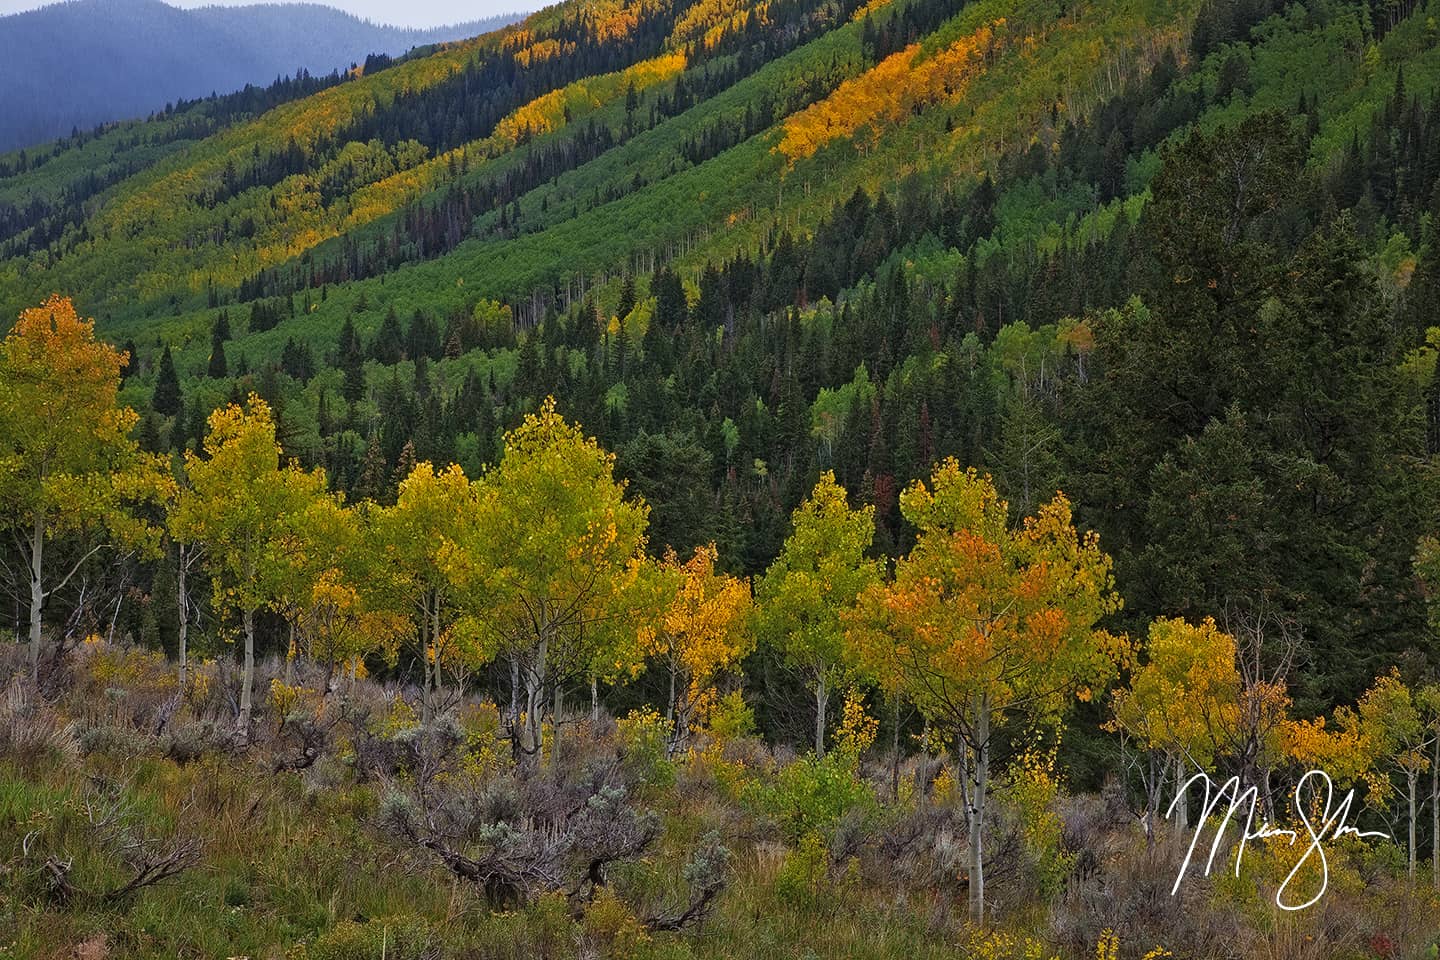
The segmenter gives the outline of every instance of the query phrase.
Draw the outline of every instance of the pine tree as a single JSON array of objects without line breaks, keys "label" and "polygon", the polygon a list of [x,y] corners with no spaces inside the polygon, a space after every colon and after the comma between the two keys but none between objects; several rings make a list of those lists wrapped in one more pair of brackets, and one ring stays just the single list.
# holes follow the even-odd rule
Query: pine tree
[{"label": "pine tree", "polygon": [[370,355],[373,360],[388,366],[397,363],[404,358],[404,338],[400,328],[398,317],[393,306],[387,313],[371,346]]},{"label": "pine tree", "polygon": [[398,488],[399,484],[405,480],[415,468],[417,461],[415,444],[413,440],[407,440],[398,458],[396,467],[392,476],[393,485]]},{"label": "pine tree", "polygon": [[367,499],[383,503],[388,485],[388,469],[381,449],[379,430],[372,430],[361,466],[360,475],[354,491],[357,499]]},{"label": "pine tree", "polygon": [[636,303],[636,294],[633,276],[627,275],[624,280],[621,291],[616,313],[617,318],[622,321],[634,310]]},{"label": "pine tree", "polygon": [[367,385],[363,354],[360,340],[351,321],[348,317],[342,329],[337,347],[337,358],[344,375],[343,380],[342,393],[346,400],[352,403],[357,402],[365,396]]},{"label": "pine tree", "polygon": [[156,382],[152,398],[152,409],[162,415],[171,417],[180,411],[182,403],[182,392],[170,348],[167,344],[162,354],[158,370]]},{"label": "pine tree", "polygon": [[228,373],[224,344],[228,337],[228,324],[225,320],[223,311],[215,324],[212,336],[212,343],[207,375],[214,379],[225,379]]}]

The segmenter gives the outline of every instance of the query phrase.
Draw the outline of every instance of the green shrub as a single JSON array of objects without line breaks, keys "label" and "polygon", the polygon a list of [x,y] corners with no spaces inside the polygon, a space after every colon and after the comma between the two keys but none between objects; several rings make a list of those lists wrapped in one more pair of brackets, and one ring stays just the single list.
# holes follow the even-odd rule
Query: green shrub
[{"label": "green shrub", "polygon": [[777,897],[783,902],[798,909],[807,910],[821,902],[828,883],[829,853],[821,837],[813,832],[803,837],[797,846],[788,852],[776,879],[775,890]]},{"label": "green shrub", "polygon": [[820,759],[803,757],[780,769],[771,782],[756,781],[746,793],[746,798],[754,808],[775,818],[787,840],[793,843],[811,835],[818,835],[828,841],[843,818],[847,815],[868,817],[878,809],[878,801],[870,784],[860,777],[853,757],[837,752]]},{"label": "green shrub", "polygon": [[623,749],[625,764],[637,779],[647,784],[664,789],[675,784],[675,765],[666,757],[666,748],[671,732],[671,723],[651,708],[632,712],[617,722],[617,735]]},{"label": "green shrub", "polygon": [[321,936],[303,952],[303,960],[371,960],[382,956],[389,960],[431,960],[441,955],[441,941],[428,922],[420,918],[402,916],[375,919],[365,923],[342,921]]}]

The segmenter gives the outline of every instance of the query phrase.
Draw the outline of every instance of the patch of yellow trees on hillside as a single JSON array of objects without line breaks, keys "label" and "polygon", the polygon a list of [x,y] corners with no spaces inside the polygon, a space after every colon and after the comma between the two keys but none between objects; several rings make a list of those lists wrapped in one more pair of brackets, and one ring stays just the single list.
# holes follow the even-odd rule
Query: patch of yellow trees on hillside
[{"label": "patch of yellow trees on hillside", "polygon": [[914,111],[937,102],[956,99],[982,70],[987,58],[993,51],[1005,22],[1002,17],[961,38],[929,58],[920,59],[921,47],[917,43],[889,56],[862,75],[843,82],[831,95],[788,117],[784,124],[784,134],[777,148],[791,164],[810,156],[832,140],[854,136],[866,127],[875,138],[883,125],[899,123]]},{"label": "patch of yellow trees on hillside", "polygon": [[697,42],[701,49],[708,50],[713,48],[727,30],[740,30],[745,28],[752,16],[757,17],[762,24],[768,22],[767,15],[769,4],[765,2],[751,3],[746,0],[701,0],[687,9],[676,21],[669,38],[669,44],[677,47]]}]

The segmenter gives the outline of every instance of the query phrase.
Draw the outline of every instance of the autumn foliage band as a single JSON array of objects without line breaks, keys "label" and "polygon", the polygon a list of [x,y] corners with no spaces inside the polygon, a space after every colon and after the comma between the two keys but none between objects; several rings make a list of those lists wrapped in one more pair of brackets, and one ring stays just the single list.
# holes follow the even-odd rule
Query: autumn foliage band
[{"label": "autumn foliage band", "polygon": [[[1440,687],[1408,688],[1397,673],[1383,674],[1355,707],[1340,707],[1331,721],[1294,719],[1284,681],[1258,668],[1263,631],[1236,639],[1213,623],[1160,618],[1141,641],[1105,629],[1122,603],[1098,535],[1078,530],[1061,492],[1017,524],[989,478],[948,458],[901,493],[901,512],[914,531],[913,548],[894,561],[873,555],[874,507],[855,508],[829,471],[795,512],[781,555],[753,583],[727,574],[714,545],[653,556],[646,536],[650,508],[615,476],[613,457],[547,400],[504,438],[502,456],[472,479],[457,465],[414,464],[392,505],[345,503],[324,475],[284,459],[270,407],[257,396],[212,412],[202,449],[172,460],[143,451],[132,436],[138,416],[116,399],[123,354],[99,340],[68,299],[57,296],[22,314],[0,351],[0,499],[29,576],[29,681],[39,686],[64,649],[46,618],[46,602],[96,553],[174,554],[180,579],[178,673],[182,691],[189,671],[186,575],[208,577],[216,615],[238,629],[244,667],[235,734],[243,745],[252,723],[257,614],[279,615],[289,628],[288,664],[307,659],[352,682],[367,664],[383,670],[404,658],[422,665],[420,700],[427,721],[446,684],[471,685],[494,664],[508,670],[509,689],[494,689],[515,763],[544,763],[549,727],[561,716],[566,692],[588,689],[595,710],[602,689],[624,685],[649,667],[669,677],[664,706],[665,755],[686,754],[698,730],[740,703],[741,662],[759,644],[772,646],[814,689],[814,754],[826,756],[828,703],[834,690],[871,688],[920,712],[927,735],[951,751],[967,823],[970,915],[985,918],[985,825],[1002,742],[1014,743],[1016,731],[1061,730],[1076,703],[1096,703],[1117,680],[1104,727],[1121,737],[1144,789],[1141,823],[1151,833],[1181,782],[1226,760],[1269,791],[1298,769],[1321,764],[1343,785],[1365,784],[1367,804],[1402,807],[1408,818],[1408,869],[1417,868],[1417,783],[1428,769],[1433,806],[1440,769]],[[46,548],[66,539],[90,545],[56,566]],[[847,730],[863,701],[847,697]]]}]

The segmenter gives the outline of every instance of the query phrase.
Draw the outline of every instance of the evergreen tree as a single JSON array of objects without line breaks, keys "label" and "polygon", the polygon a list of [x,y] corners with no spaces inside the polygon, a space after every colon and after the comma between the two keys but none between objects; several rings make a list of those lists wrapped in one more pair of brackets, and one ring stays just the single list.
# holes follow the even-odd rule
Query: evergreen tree
[{"label": "evergreen tree", "polygon": [[223,379],[227,377],[228,370],[224,344],[229,338],[229,328],[225,313],[222,311],[217,319],[212,332],[212,342],[207,374],[211,379]]},{"label": "evergreen tree", "polygon": [[380,503],[387,503],[387,495],[390,491],[390,474],[381,448],[379,430],[371,432],[360,468],[360,474],[354,490],[356,499],[367,499]]},{"label": "evergreen tree", "polygon": [[154,411],[164,416],[173,416],[180,411],[183,400],[179,380],[169,345],[163,350],[159,364],[151,405]]},{"label": "evergreen tree", "polygon": [[398,316],[392,306],[387,312],[371,345],[370,357],[383,365],[389,366],[399,362],[405,356],[404,337],[400,328]]}]

